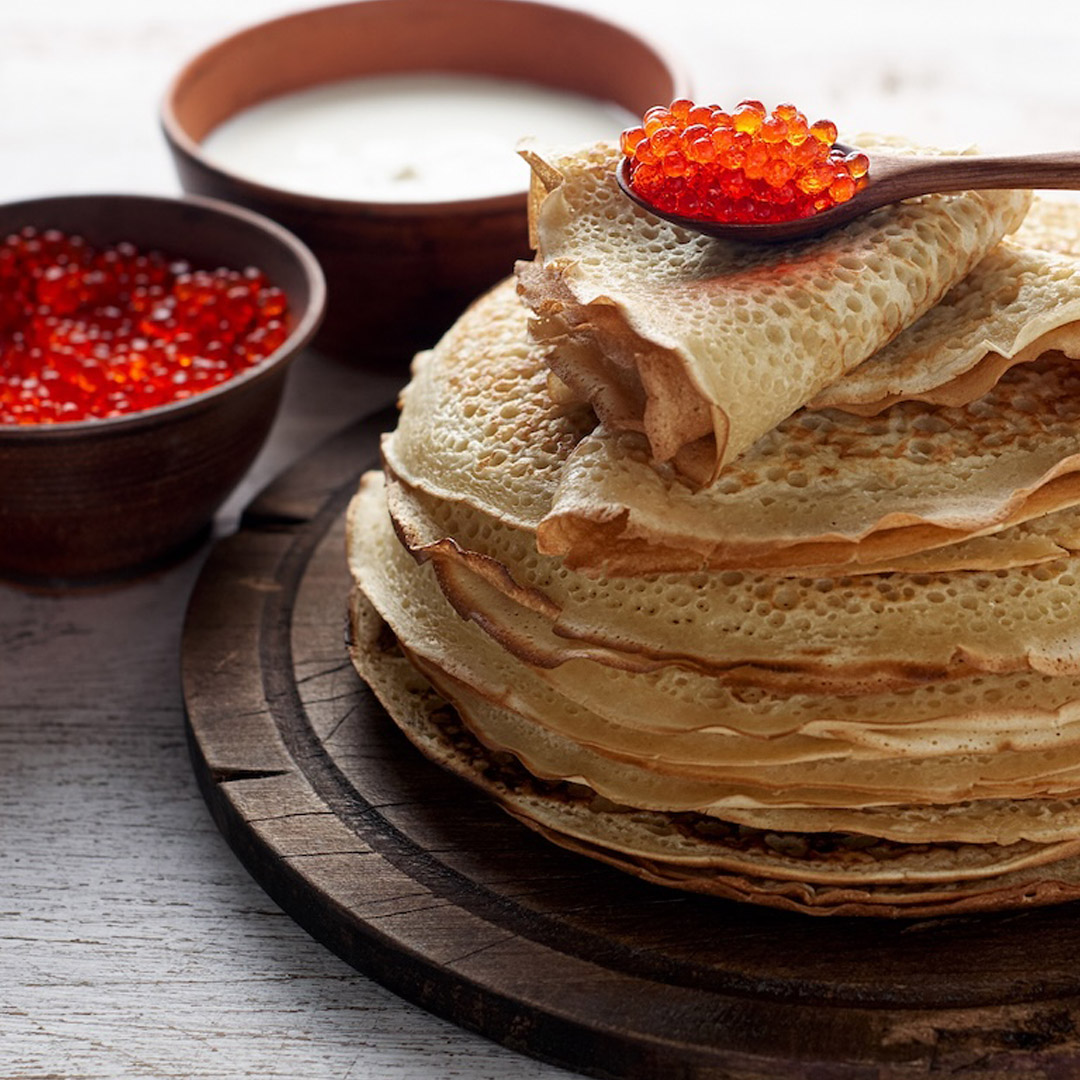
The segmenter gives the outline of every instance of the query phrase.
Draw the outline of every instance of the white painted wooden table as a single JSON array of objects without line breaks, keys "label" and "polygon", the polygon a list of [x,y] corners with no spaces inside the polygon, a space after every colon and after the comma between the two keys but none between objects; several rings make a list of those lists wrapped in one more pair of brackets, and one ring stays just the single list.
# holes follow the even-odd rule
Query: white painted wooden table
[{"label": "white painted wooden table", "polygon": [[[253,883],[217,834],[197,792],[187,761],[178,670],[179,635],[186,600],[206,550],[159,577],[92,595],[40,597],[0,586],[0,1078],[111,1077],[555,1078],[563,1071],[519,1057],[409,1006],[350,969],[300,931]],[[731,42],[724,24],[734,5],[706,0],[584,0],[579,5],[645,30],[685,62],[700,96],[731,104],[743,97],[794,101],[810,114],[830,116],[848,133],[873,127],[952,144],[979,141],[986,149],[1059,149],[1080,146],[1080,12],[1069,2],[981,3],[921,0],[898,4],[837,4],[846,21],[825,25],[826,5],[776,0],[747,8],[768,38]],[[289,9],[273,0],[94,0],[0,0],[0,200],[71,191],[175,192],[176,184],[156,124],[156,106],[168,77],[186,57],[225,32]],[[392,400],[396,379],[365,374],[309,353],[299,361],[271,443],[220,518],[219,531],[231,529],[239,507],[277,471],[343,425]],[[692,22],[695,31],[679,41],[677,21]]]}]

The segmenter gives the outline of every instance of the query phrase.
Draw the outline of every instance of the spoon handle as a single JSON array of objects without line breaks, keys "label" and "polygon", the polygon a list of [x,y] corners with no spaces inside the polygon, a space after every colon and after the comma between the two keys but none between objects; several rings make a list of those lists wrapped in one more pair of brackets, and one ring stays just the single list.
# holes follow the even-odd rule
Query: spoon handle
[{"label": "spoon handle", "polygon": [[870,174],[874,203],[882,204],[925,193],[977,189],[1010,189],[1015,188],[1054,189],[1080,188],[1080,152],[1056,152],[1013,156],[924,156],[908,157],[870,154]]}]

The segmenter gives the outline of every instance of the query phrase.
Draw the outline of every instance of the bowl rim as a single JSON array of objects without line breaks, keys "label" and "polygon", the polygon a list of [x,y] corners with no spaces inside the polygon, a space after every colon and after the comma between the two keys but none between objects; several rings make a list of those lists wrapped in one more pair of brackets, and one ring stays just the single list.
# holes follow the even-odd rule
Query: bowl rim
[{"label": "bowl rim", "polygon": [[[292,11],[245,26],[212,42],[190,58],[170,80],[159,106],[159,122],[166,140],[174,150],[214,177],[225,180],[265,202],[278,202],[311,211],[362,213],[371,217],[429,217],[453,214],[520,212],[522,201],[528,194],[528,182],[520,190],[496,195],[437,201],[392,201],[344,199],[310,194],[263,183],[221,165],[203,152],[202,143],[191,137],[176,115],[175,98],[182,83],[211,54],[234,46],[250,35],[260,33],[270,27],[338,10],[362,7],[395,5],[400,0],[347,0],[343,2]],[[665,48],[652,42],[632,27],[587,11],[541,0],[486,0],[490,3],[525,9],[547,10],[623,34],[653,54],[670,77],[675,97],[690,95],[690,84],[683,65],[675,61]],[[313,81],[310,88],[326,84]]]},{"label": "bowl rim", "polygon": [[178,414],[212,406],[215,400],[246,384],[261,380],[281,365],[290,361],[313,337],[325,315],[327,292],[325,277],[320,264],[308,246],[289,230],[262,214],[222,200],[198,195],[171,196],[145,193],[98,192],[38,196],[0,204],[4,212],[30,209],[45,204],[72,203],[93,203],[101,200],[134,201],[161,204],[174,209],[189,205],[241,221],[270,236],[295,259],[307,284],[309,295],[306,307],[281,345],[256,364],[212,387],[186,398],[116,416],[44,423],[14,424],[0,422],[0,441],[25,440],[42,440],[115,433],[143,427]]}]

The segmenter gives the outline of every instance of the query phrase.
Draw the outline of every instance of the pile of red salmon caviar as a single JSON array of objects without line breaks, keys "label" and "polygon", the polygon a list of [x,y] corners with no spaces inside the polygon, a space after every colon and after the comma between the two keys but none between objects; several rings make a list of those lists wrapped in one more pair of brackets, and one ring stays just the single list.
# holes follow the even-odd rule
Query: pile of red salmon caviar
[{"label": "pile of red salmon caviar", "polygon": [[838,131],[833,123],[824,119],[812,124],[791,104],[780,104],[769,114],[759,101],[746,100],[729,113],[718,106],[698,105],[680,98],[667,106],[655,106],[645,113],[641,125],[622,132],[621,149],[629,164],[629,181],[633,190],[658,210],[691,218],[728,223],[763,223],[789,221],[814,215],[848,200],[865,185],[869,164],[865,154],[844,152],[834,146]]},{"label": "pile of red salmon caviar", "polygon": [[95,250],[78,236],[27,228],[0,243],[0,424],[39,424],[113,417],[188,398],[227,380],[273,353],[287,337],[285,295],[256,270],[193,270],[187,263],[170,261],[157,252],[143,253],[127,242]]}]

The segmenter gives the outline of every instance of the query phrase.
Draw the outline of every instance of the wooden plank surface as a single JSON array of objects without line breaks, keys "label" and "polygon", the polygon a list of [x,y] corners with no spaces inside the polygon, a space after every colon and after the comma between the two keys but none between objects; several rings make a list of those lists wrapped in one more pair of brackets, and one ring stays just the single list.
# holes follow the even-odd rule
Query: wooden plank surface
[{"label": "wooden plank surface", "polygon": [[[252,881],[212,824],[192,777],[184,741],[178,665],[181,621],[206,550],[153,579],[90,596],[39,597],[0,586],[0,1077],[295,1077],[343,1080],[553,1078],[563,1071],[514,1054],[404,1003],[319,946]],[[927,0],[826,10],[783,0],[769,6],[771,32],[732,45],[729,5],[706,0],[573,0],[575,5],[636,25],[684,58],[700,94],[729,102],[742,97],[787,98],[852,130],[871,128],[1029,151],[1080,146],[1076,56],[1080,54],[1080,18],[1066,0],[980,6]],[[0,200],[76,191],[176,192],[176,182],[156,125],[155,109],[168,76],[192,53],[228,31],[301,5],[283,1],[44,0],[34,5],[9,0],[0,5]],[[233,530],[241,507],[274,473],[301,457],[334,430],[391,400],[394,383],[308,355],[296,366],[284,413],[252,475],[218,520],[220,533]],[[910,1037],[936,1040],[962,1062],[963,1036],[913,1026]],[[1027,1041],[1052,1040],[1068,1023],[1051,1009]]]}]

